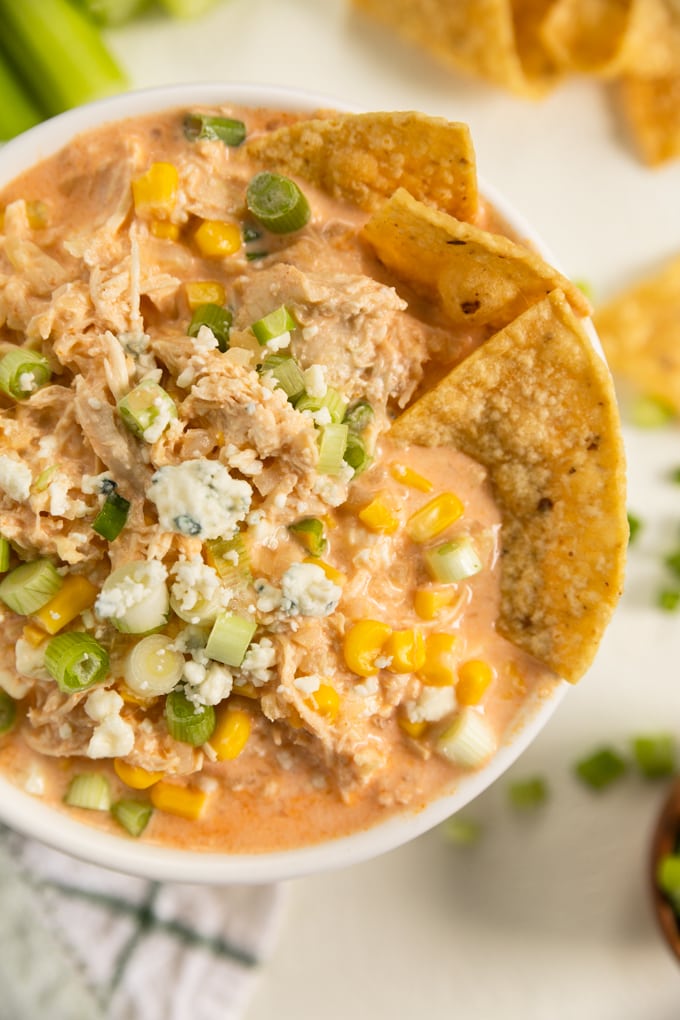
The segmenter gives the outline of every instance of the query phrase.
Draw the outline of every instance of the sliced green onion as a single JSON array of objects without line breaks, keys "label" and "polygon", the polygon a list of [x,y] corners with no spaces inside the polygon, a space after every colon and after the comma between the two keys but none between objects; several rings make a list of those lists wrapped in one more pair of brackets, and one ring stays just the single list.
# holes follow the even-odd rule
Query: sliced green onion
[{"label": "sliced green onion", "polygon": [[245,224],[242,231],[243,242],[247,244],[260,239],[262,235],[261,231],[251,224]]},{"label": "sliced green onion", "polygon": [[508,795],[511,805],[515,808],[521,810],[529,810],[534,809],[546,802],[548,798],[548,786],[546,780],[541,777],[533,777],[528,779],[515,781],[508,787]]},{"label": "sliced green onion", "polygon": [[214,730],[216,721],[214,707],[206,705],[194,705],[186,696],[183,690],[178,688],[167,695],[165,706],[165,715],[168,731],[174,739],[196,746],[204,744],[210,737]]},{"label": "sliced green onion", "polygon": [[168,393],[154,381],[147,380],[140,383],[118,402],[118,411],[127,428],[135,435],[149,442],[155,442],[172,420],[177,418],[177,407]]},{"label": "sliced green onion", "polygon": [[424,550],[424,558],[428,569],[433,579],[443,583],[456,583],[474,575],[482,569],[482,563],[469,536],[464,535],[435,547]]},{"label": "sliced green onion", "polygon": [[250,251],[246,253],[246,257],[247,261],[256,261],[266,257],[271,253],[267,251]]},{"label": "sliced green onion", "polygon": [[675,550],[674,552],[666,556],[664,560],[665,564],[676,577],[680,577],[680,550]]},{"label": "sliced green onion", "polygon": [[50,484],[58,470],[58,465],[54,464],[40,472],[31,488],[36,494],[46,490]]},{"label": "sliced green onion", "polygon": [[107,49],[97,28],[89,18],[66,0],[0,0],[0,21],[3,41],[14,65],[44,113],[51,116],[99,97],[121,91],[127,84],[127,78]]},{"label": "sliced green onion", "polygon": [[334,475],[339,473],[344,463],[344,454],[347,446],[348,430],[347,424],[332,423],[319,428],[319,457],[317,465],[317,471],[322,474]]},{"label": "sliced green onion", "polygon": [[263,171],[257,174],[250,182],[247,189],[246,200],[247,206],[252,215],[271,233],[284,234],[299,230],[309,221],[311,213],[308,201],[296,183],[288,177],[267,171]]},{"label": "sliced green onion", "polygon": [[662,398],[647,396],[641,396],[636,399],[631,410],[631,416],[633,424],[642,428],[658,428],[667,425],[675,416],[675,412],[672,406]]},{"label": "sliced green onion", "polygon": [[642,523],[641,519],[632,513],[628,512],[627,516],[629,529],[629,545],[634,542],[642,528]]},{"label": "sliced green onion", "polygon": [[139,560],[125,564],[110,574],[104,583],[95,605],[95,611],[100,618],[107,619],[122,633],[146,634],[164,625],[167,621],[169,610],[169,595],[165,580],[165,573],[155,561]]},{"label": "sliced green onion", "polygon": [[153,808],[149,803],[133,799],[124,798],[117,801],[110,806],[111,814],[122,827],[133,837],[139,837],[145,830],[153,813]]},{"label": "sliced green onion", "polygon": [[675,467],[669,474],[669,481],[674,484],[680,484],[680,467]]},{"label": "sliced green onion", "polygon": [[131,503],[114,491],[108,494],[104,503],[92,524],[92,529],[110,542],[116,539],[126,524]]},{"label": "sliced green onion", "polygon": [[348,426],[351,433],[360,433],[364,431],[372,421],[374,417],[374,411],[370,403],[364,400],[359,400],[349,407],[344,417],[344,421]]},{"label": "sliced green onion", "polygon": [[317,412],[323,408],[327,408],[332,423],[343,423],[347,406],[347,402],[343,395],[336,389],[328,387],[324,397],[312,397],[305,393],[296,401],[295,406],[296,410]]},{"label": "sliced green onion", "polygon": [[45,357],[37,352],[22,348],[15,348],[4,355],[0,361],[0,389],[8,395],[18,400],[26,399],[34,392],[47,383],[51,377],[51,371],[49,363]]},{"label": "sliced green onion", "polygon": [[621,777],[627,770],[626,762],[617,752],[610,748],[602,748],[593,754],[577,762],[575,766],[575,772],[578,778],[588,786],[597,790],[603,789]]},{"label": "sliced green onion", "polygon": [[171,639],[164,634],[153,634],[142,638],[132,649],[124,662],[124,676],[126,684],[133,692],[143,698],[150,698],[170,693],[180,681],[185,665],[184,656],[176,650]]},{"label": "sliced green onion", "polygon": [[192,141],[199,140],[219,140],[232,147],[240,146],[246,137],[246,128],[244,122],[237,119],[198,113],[193,112],[186,115],[184,119],[184,133],[188,140]]},{"label": "sliced green onion", "polygon": [[310,517],[301,520],[289,525],[288,530],[297,537],[312,556],[317,557],[322,555],[327,545],[327,541],[324,535],[324,529],[322,521],[317,518]]},{"label": "sliced green onion", "polygon": [[281,306],[255,322],[250,327],[258,342],[263,345],[289,332],[297,327],[297,322],[290,311],[285,305]]},{"label": "sliced green onion", "polygon": [[659,859],[656,872],[656,883],[661,892],[669,899],[675,910],[680,909],[680,853],[667,853]]},{"label": "sliced green onion", "polygon": [[70,806],[93,810],[108,811],[111,806],[111,792],[109,783],[106,777],[99,773],[83,773],[73,777],[64,796],[64,802]]},{"label": "sliced green onion", "polygon": [[8,571],[10,563],[11,547],[7,538],[0,536],[0,572],[4,573]]},{"label": "sliced green onion", "polygon": [[6,691],[0,689],[0,735],[4,735],[12,729],[16,720],[16,703]]},{"label": "sliced green onion", "polygon": [[237,667],[242,663],[256,630],[256,621],[251,618],[224,611],[217,617],[209,636],[205,651],[209,658],[230,666]]},{"label": "sliced green onion", "polygon": [[470,846],[478,843],[483,833],[482,825],[475,820],[461,816],[457,814],[445,820],[440,827],[443,835],[446,841],[458,846]]},{"label": "sliced green onion", "polygon": [[367,451],[365,442],[360,436],[350,431],[348,435],[347,444],[344,454],[344,461],[355,470],[355,475],[360,473],[368,468],[372,462],[372,458]]},{"label": "sliced green onion", "polygon": [[484,764],[496,750],[496,738],[494,732],[481,714],[471,708],[463,708],[436,741],[436,750],[454,764],[470,769]]},{"label": "sliced green onion", "polygon": [[23,88],[11,67],[6,63],[4,55],[0,53],[0,95],[2,99],[0,106],[0,141],[6,141],[35,125],[42,120],[41,113]]},{"label": "sliced green onion", "polygon": [[189,336],[196,337],[202,326],[207,326],[212,332],[218,343],[219,350],[225,352],[229,345],[229,334],[233,318],[230,310],[214,303],[208,303],[198,306],[194,311],[187,332]]},{"label": "sliced green onion", "polygon": [[289,355],[282,355],[274,354],[268,356],[260,367],[260,373],[269,372],[275,378],[278,384],[284,391],[291,402],[295,402],[304,392],[304,377],[302,371],[296,361]]},{"label": "sliced green onion", "polygon": [[60,634],[50,639],[46,645],[44,664],[46,669],[56,682],[61,691],[68,694],[85,690],[101,681],[107,676],[109,669],[109,656],[106,650],[89,634],[74,631]]},{"label": "sliced green onion", "polygon": [[674,735],[670,733],[660,733],[658,734],[637,736],[633,741],[633,753],[635,762],[640,773],[646,778],[665,778],[674,774],[676,763],[676,741]]},{"label": "sliced green onion", "polygon": [[57,593],[64,581],[50,560],[41,559],[19,565],[6,575],[0,583],[0,599],[11,609],[20,615],[29,615],[41,608]]},{"label": "sliced green onion", "polygon": [[660,609],[669,612],[677,611],[680,606],[680,589],[676,588],[664,588],[659,593],[657,597],[657,604]]},{"label": "sliced green onion", "polygon": [[238,532],[233,538],[209,540],[206,543],[209,563],[228,587],[237,586],[252,579],[250,567],[250,556],[242,533]]}]

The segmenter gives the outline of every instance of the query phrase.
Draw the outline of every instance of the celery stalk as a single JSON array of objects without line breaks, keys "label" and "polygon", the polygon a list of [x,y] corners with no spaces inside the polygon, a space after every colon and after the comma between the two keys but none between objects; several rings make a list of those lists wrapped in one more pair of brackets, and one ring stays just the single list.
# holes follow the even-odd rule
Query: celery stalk
[{"label": "celery stalk", "polygon": [[46,114],[51,116],[90,100],[122,90],[127,84],[127,79],[107,49],[96,26],[66,0],[0,0],[0,21],[3,42],[8,58]]},{"label": "celery stalk", "polygon": [[5,141],[35,125],[41,120],[42,116],[30,97],[26,94],[11,68],[6,64],[4,54],[0,54],[0,95],[3,99],[0,103],[0,141]]}]

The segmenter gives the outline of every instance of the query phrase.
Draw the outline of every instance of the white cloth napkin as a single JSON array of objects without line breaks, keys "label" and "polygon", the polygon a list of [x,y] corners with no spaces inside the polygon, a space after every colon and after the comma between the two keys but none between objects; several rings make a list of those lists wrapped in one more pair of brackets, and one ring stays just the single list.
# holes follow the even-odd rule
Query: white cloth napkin
[{"label": "white cloth napkin", "polygon": [[220,887],[152,882],[89,865],[0,827],[0,1020],[241,1020],[261,964],[273,948],[284,908],[285,889],[277,885]]}]

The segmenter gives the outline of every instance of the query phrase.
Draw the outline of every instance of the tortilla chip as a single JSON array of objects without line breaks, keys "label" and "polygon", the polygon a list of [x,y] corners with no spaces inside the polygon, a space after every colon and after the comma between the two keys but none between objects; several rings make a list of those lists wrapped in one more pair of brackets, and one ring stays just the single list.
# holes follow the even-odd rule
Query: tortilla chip
[{"label": "tortilla chip", "polygon": [[590,307],[584,294],[534,252],[501,236],[460,221],[418,202],[401,188],[366,223],[362,233],[386,266],[428,298],[440,302],[451,321],[457,325],[503,327],[555,288],[563,289],[576,313],[589,314]]},{"label": "tortilla chip", "polygon": [[390,435],[399,441],[430,446],[452,445],[486,466],[502,516],[501,608],[498,631],[571,682],[578,680],[589,666],[621,591],[627,536],[624,459],[615,399],[609,374],[561,292],[556,290],[482,345],[394,422]]},{"label": "tortilla chip", "polygon": [[556,83],[557,75],[553,61],[543,46],[539,31],[543,14],[550,6],[550,0],[451,0],[354,0],[355,6],[378,20],[411,42],[423,47],[454,69],[473,74],[525,97],[536,98],[542,96]]},{"label": "tortilla chip", "polygon": [[677,257],[656,274],[646,279],[599,309],[595,314],[594,321],[612,371],[631,382],[635,390],[645,395],[660,398],[680,415],[680,257]]},{"label": "tortilla chip", "polygon": [[674,75],[657,79],[626,76],[621,83],[621,95],[623,112],[641,156],[647,164],[654,166],[680,156],[680,71]]},{"label": "tortilla chip", "polygon": [[421,199],[464,219],[473,219],[478,201],[475,154],[468,125],[411,112],[338,115],[330,118],[301,121],[263,136],[255,136],[242,147],[246,155],[265,167],[308,180],[333,196],[350,202],[367,211],[372,211],[399,186],[405,186]]}]

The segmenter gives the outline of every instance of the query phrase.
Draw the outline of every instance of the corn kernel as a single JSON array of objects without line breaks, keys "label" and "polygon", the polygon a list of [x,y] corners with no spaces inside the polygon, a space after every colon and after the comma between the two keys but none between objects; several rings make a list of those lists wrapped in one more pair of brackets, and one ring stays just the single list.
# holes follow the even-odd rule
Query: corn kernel
[{"label": "corn kernel", "polygon": [[426,655],[424,638],[421,631],[417,629],[406,629],[408,630],[394,631],[387,639],[382,650],[383,655],[391,657],[392,661],[388,667],[389,671],[395,673],[409,673],[419,671],[424,664]]},{"label": "corn kernel", "polygon": [[61,588],[54,597],[39,610],[33,614],[33,620],[41,626],[49,634],[54,635],[83,612],[94,604],[98,590],[88,579],[81,575],[73,574],[65,578]]},{"label": "corn kernel", "polygon": [[33,230],[45,228],[48,224],[49,220],[49,211],[47,206],[42,200],[31,200],[26,202],[26,212],[29,225]]},{"label": "corn kernel", "polygon": [[304,558],[303,562],[313,564],[319,566],[324,572],[327,578],[336,584],[341,586],[345,584],[347,580],[346,574],[329,564],[323,560],[316,557],[309,556]]},{"label": "corn kernel", "polygon": [[462,515],[464,507],[460,499],[454,494],[450,492],[444,492],[431,500],[409,517],[406,526],[407,533],[412,540],[420,543],[430,540],[444,531]]},{"label": "corn kernel", "polygon": [[32,646],[36,648],[40,646],[48,638],[45,630],[30,623],[27,623],[23,629],[23,638]]},{"label": "corn kernel", "polygon": [[172,164],[164,162],[154,162],[145,173],[132,181],[132,189],[135,208],[136,213],[145,218],[163,219],[168,217],[175,207],[179,182],[179,177],[176,167]]},{"label": "corn kernel", "polygon": [[455,657],[454,657],[457,640],[455,634],[436,632],[428,635],[425,641],[425,662],[418,672],[420,677],[429,685],[438,686],[454,685],[457,678]]},{"label": "corn kernel", "polygon": [[414,598],[414,609],[418,616],[425,620],[434,620],[441,612],[445,608],[451,605],[457,598],[459,594],[455,587],[438,589],[426,588],[416,590]]},{"label": "corn kernel", "polygon": [[260,691],[249,680],[248,682],[234,686],[232,693],[252,700],[257,700],[260,696]]},{"label": "corn kernel", "polygon": [[458,666],[458,681],[456,687],[456,699],[460,705],[478,705],[493,680],[494,674],[492,667],[486,662],[482,660],[469,660]]},{"label": "corn kernel", "polygon": [[322,716],[333,722],[337,719],[339,713],[340,701],[340,697],[336,689],[329,684],[322,683],[312,694],[310,699],[315,710]]},{"label": "corn kernel", "polygon": [[115,758],[113,761],[114,770],[123,783],[133,789],[142,790],[149,788],[161,780],[164,776],[164,772],[155,772],[149,771],[138,766],[134,766],[119,758]]},{"label": "corn kernel", "polygon": [[378,673],[379,668],[376,664],[376,660],[382,653],[383,647],[392,630],[390,626],[382,622],[369,619],[363,619],[350,626],[344,637],[344,658],[349,669],[361,676],[371,676]]},{"label": "corn kernel", "polygon": [[390,473],[395,480],[405,485],[419,490],[428,494],[433,488],[433,483],[423,476],[418,473],[408,466],[395,461],[390,467]]},{"label": "corn kernel", "polygon": [[129,704],[148,707],[155,699],[155,696],[145,698],[133,691],[122,681],[118,681],[116,685],[116,690],[126,704]]},{"label": "corn kernel", "polygon": [[245,710],[231,706],[227,707],[219,713],[215,729],[209,742],[215,753],[218,761],[232,760],[238,757],[244,749],[250,735],[252,723],[250,714]]},{"label": "corn kernel", "polygon": [[414,722],[409,719],[407,715],[403,714],[398,716],[398,724],[402,731],[410,737],[416,739],[422,736],[428,725],[426,721],[422,721]]},{"label": "corn kernel", "polygon": [[204,790],[196,788],[184,787],[165,781],[159,781],[150,788],[150,799],[154,807],[161,811],[194,821],[200,817],[205,807],[208,796]]},{"label": "corn kernel", "polygon": [[233,254],[238,251],[241,246],[241,234],[239,226],[233,222],[204,220],[194,234],[194,239],[202,255],[209,258],[222,258]]},{"label": "corn kernel", "polygon": [[152,235],[157,238],[175,241],[179,239],[180,230],[179,226],[173,222],[153,219],[150,224],[149,228]]},{"label": "corn kernel", "polygon": [[380,533],[389,534],[396,532],[400,524],[399,519],[391,508],[387,504],[382,497],[378,496],[359,511],[358,516],[369,530]]},{"label": "corn kernel", "polygon": [[209,280],[205,281],[192,281],[184,284],[184,290],[188,305],[192,312],[202,305],[210,303],[222,306],[225,303],[226,297],[225,287],[218,281]]}]

